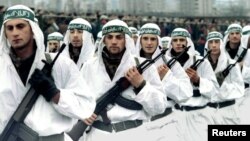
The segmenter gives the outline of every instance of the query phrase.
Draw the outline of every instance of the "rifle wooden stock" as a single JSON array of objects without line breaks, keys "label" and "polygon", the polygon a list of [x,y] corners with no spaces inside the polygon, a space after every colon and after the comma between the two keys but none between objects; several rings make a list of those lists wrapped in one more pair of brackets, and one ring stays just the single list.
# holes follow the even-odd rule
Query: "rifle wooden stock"
[{"label": "rifle wooden stock", "polygon": [[[16,110],[8,122],[6,126],[1,134],[0,139],[0,141],[13,141],[13,140],[17,134],[19,126],[19,123],[23,122],[25,118],[30,111],[32,107],[36,101],[39,96],[31,86],[30,88],[26,94]],[[63,44],[56,56],[54,60],[49,64],[50,63],[45,63],[45,65],[42,70],[45,74],[50,75],[52,68],[55,62],[62,51],[65,47],[67,45]]]},{"label": "rifle wooden stock", "polygon": [[[96,103],[97,103],[96,107],[94,111],[95,114],[98,115],[106,108],[108,104],[110,104],[114,103],[116,98],[125,90],[131,85],[129,81],[124,77],[121,77],[112,88],[111,88],[106,92],[98,99]],[[78,141],[79,139],[83,134],[87,128],[88,126],[83,121],[79,120],[77,123],[68,134],[71,138],[74,141]],[[163,49],[160,54],[155,57],[154,59],[150,60],[146,60],[143,62],[138,66],[137,65],[137,70],[142,74],[145,70],[155,62],[163,55],[166,53],[167,49]]]}]

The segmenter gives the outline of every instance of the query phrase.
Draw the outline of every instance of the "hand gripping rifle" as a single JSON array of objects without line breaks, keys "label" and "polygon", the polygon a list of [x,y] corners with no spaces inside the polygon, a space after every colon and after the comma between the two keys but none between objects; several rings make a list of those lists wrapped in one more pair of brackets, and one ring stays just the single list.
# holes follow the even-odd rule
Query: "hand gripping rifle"
[{"label": "hand gripping rifle", "polygon": [[188,51],[191,46],[186,47],[183,45],[184,50],[177,56],[176,56],[172,58],[168,61],[167,61],[165,56],[162,57],[162,58],[164,62],[170,70],[176,62],[182,55]]},{"label": "hand gripping rifle", "polygon": [[[114,103],[117,97],[125,90],[130,87],[131,84],[130,83],[126,78],[127,77],[121,77],[117,82],[116,80],[116,84],[112,87],[99,98],[96,103],[97,103],[96,107],[94,111],[94,114],[99,115],[108,105]],[[88,126],[89,125],[84,124],[84,122],[80,120],[79,120],[70,132],[68,132],[68,134],[71,138],[74,141],[78,141],[80,137],[81,137]],[[139,65],[138,64],[137,69],[141,75],[148,67],[149,67],[154,63],[162,56],[166,53],[167,49],[163,49],[159,55],[152,59],[148,59],[144,61]]]},{"label": "hand gripping rifle", "polygon": [[[30,111],[32,107],[36,101],[39,96],[40,95],[35,92],[34,88],[30,87],[30,88],[14,113],[8,122],[2,133],[0,137],[0,141],[15,141],[18,133],[18,129],[19,129],[21,122],[22,124],[24,120],[27,115]],[[61,52],[62,52],[66,45],[64,44],[63,43],[59,51],[54,59],[51,63],[49,63],[44,60],[42,60],[45,64],[45,65],[42,70],[46,75],[51,76],[51,73],[53,66]]]},{"label": "hand gripping rifle", "polygon": [[241,62],[244,58],[246,54],[248,49],[244,48],[243,49],[243,50],[237,59],[235,63],[231,64],[228,65],[226,69],[222,71],[223,76],[226,77],[229,73],[232,68],[239,62]]},{"label": "hand gripping rifle", "polygon": [[247,53],[243,51],[236,61],[234,62],[236,63],[230,64],[221,72],[216,73],[216,77],[219,84],[221,86],[224,80],[227,76],[232,68],[239,62],[241,62],[244,57],[244,55]]},{"label": "hand gripping rifle", "polygon": [[197,70],[198,67],[205,59],[211,52],[211,50],[208,50],[206,55],[201,59],[199,59],[193,63],[190,67],[191,68],[195,70]]},{"label": "hand gripping rifle", "polygon": [[222,72],[223,76],[226,77],[229,73],[232,68],[237,64],[237,60],[235,63],[231,64],[228,65]]}]

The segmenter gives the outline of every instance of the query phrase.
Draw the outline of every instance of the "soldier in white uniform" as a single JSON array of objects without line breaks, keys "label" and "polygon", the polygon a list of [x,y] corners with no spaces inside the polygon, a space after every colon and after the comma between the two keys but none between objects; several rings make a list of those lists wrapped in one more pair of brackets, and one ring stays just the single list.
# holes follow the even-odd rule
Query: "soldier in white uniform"
[{"label": "soldier in white uniform", "polygon": [[[215,32],[210,32],[207,37],[207,40],[205,46],[205,51],[210,48],[211,52],[210,55],[209,53],[208,59],[216,75],[217,80],[220,86],[219,90],[219,94],[213,96],[210,103],[207,105],[211,107],[211,111],[213,111],[213,117],[215,124],[239,124],[240,122],[239,114],[238,105],[235,104],[235,100],[242,97],[244,94],[244,82],[241,73],[240,68],[238,64],[235,64],[237,62],[236,61],[226,57],[224,45],[222,40],[223,38],[222,34],[218,32],[214,31]],[[236,65],[231,68],[233,69],[226,69],[229,65],[233,65],[232,64]]]},{"label": "soldier in white uniform", "polygon": [[[87,84],[80,76],[79,71],[73,61],[63,56],[59,56],[52,69],[52,74],[50,75],[54,78],[49,77],[41,71],[44,65],[42,60],[46,60],[45,55],[44,37],[42,32],[38,25],[34,20],[35,16],[33,11],[25,5],[16,5],[7,9],[4,16],[4,20],[0,36],[0,85],[0,105],[1,109],[0,120],[0,134],[2,133],[5,127],[27,92],[32,86],[39,96],[21,125],[16,137],[13,141],[33,141],[30,139],[34,138],[38,141],[70,141],[64,133],[72,128],[77,119],[83,120],[91,115],[95,106],[95,100],[87,86]],[[53,61],[55,54],[49,54]],[[26,134],[21,134],[25,132]]]},{"label": "soldier in white uniform", "polygon": [[99,43],[100,45],[100,41],[102,37],[102,31],[99,31],[97,35],[97,38],[95,42],[95,54],[97,54]]},{"label": "soldier in white uniform", "polygon": [[[121,104],[117,101],[106,110],[107,117],[102,116],[98,116],[96,120],[92,125],[90,132],[84,135],[85,141],[92,141],[107,140],[107,136],[110,140],[114,140],[117,136],[117,133],[121,132],[125,134],[132,128],[136,129],[145,121],[149,121],[152,116],[163,113],[166,107],[166,99],[161,86],[161,81],[156,68],[153,64],[141,74],[136,70],[137,61],[142,62],[146,59],[132,55],[131,49],[135,48],[134,44],[129,32],[127,24],[121,20],[115,19],[105,24],[102,30],[103,35],[98,52],[98,57],[95,58],[86,62],[81,70],[83,76],[88,82],[90,89],[94,92],[97,99],[113,86],[116,84],[116,81],[125,76],[132,86],[131,86],[120,94],[123,99],[131,100],[131,105],[142,105],[130,107],[126,104]],[[83,121],[88,124],[91,124],[96,117],[94,114],[90,119]]]},{"label": "soldier in white uniform", "polygon": [[171,37],[166,36],[161,38],[161,43],[163,48],[167,48],[171,45],[170,44]]},{"label": "soldier in white uniform", "polygon": [[[168,97],[167,107],[165,110],[165,112],[152,118],[153,121],[147,125],[146,129],[147,128],[152,132],[162,132],[160,139],[166,138],[164,139],[178,140],[178,132],[176,128],[179,116],[172,112],[172,108],[175,104],[186,100],[192,96],[192,87],[188,76],[178,62],[177,60],[175,64],[167,66],[168,62],[170,61],[171,57],[165,55],[156,62],[155,63],[158,70],[158,73],[162,81],[162,84],[166,97]],[[144,58],[151,59],[158,55],[162,49],[162,46],[160,36],[160,30],[159,26],[153,23],[147,23],[142,26],[140,30],[140,35],[137,44],[137,48],[139,48],[139,56]],[[161,129],[163,131],[157,131]]]},{"label": "soldier in white uniform", "polygon": [[134,40],[135,46],[137,42],[139,36],[138,31],[135,27],[129,27],[129,29],[132,35],[132,39]]},{"label": "soldier in white uniform", "polygon": [[238,24],[232,24],[228,26],[227,33],[224,38],[223,40],[225,47],[227,56],[233,59],[237,59],[237,57],[242,50],[240,48],[241,39],[242,35],[242,27]]},{"label": "soldier in white uniform", "polygon": [[92,28],[89,22],[84,19],[80,18],[76,18],[71,21],[68,26],[68,30],[67,30],[64,38],[64,42],[67,45],[64,51],[63,50],[63,55],[65,55],[73,60],[77,65],[79,69],[83,66],[84,62],[93,57],[95,52],[95,49],[92,32]]},{"label": "soldier in white uniform", "polygon": [[[230,24],[227,30],[229,32],[228,33],[224,38],[225,48],[227,57],[236,60],[239,64],[241,69],[241,73],[245,84],[245,93],[244,97],[241,98],[236,100],[237,104],[238,106],[239,104],[240,115],[241,123],[244,124],[250,124],[250,120],[249,119],[250,115],[249,112],[246,112],[249,106],[249,95],[250,91],[249,87],[250,81],[250,53],[247,48],[248,40],[249,35],[246,34],[246,31],[243,33],[247,35],[242,35],[242,27],[238,24]],[[246,30],[246,29],[247,28],[243,29]]]},{"label": "soldier in white uniform", "polygon": [[55,53],[58,52],[58,51],[63,43],[63,35],[61,33],[57,32],[52,32],[54,33],[49,34],[47,38],[47,43],[46,52],[51,52]]},{"label": "soldier in white uniform", "polygon": [[207,139],[207,125],[212,123],[212,119],[211,114],[206,111],[206,106],[210,99],[213,95],[218,93],[218,84],[215,75],[211,66],[207,59],[205,59],[201,63],[197,68],[190,68],[191,65],[199,59],[202,59],[202,57],[197,55],[196,54],[193,43],[190,38],[190,35],[186,29],[180,28],[175,28],[171,34],[171,45],[169,51],[168,49],[168,54],[172,57],[176,56],[184,50],[183,46],[191,46],[188,52],[178,59],[178,61],[182,66],[185,70],[189,77],[193,87],[193,96],[187,100],[179,103],[175,105],[175,108],[182,111],[182,119],[180,124],[184,129],[182,133],[182,140],[189,141],[199,141]]},{"label": "soldier in white uniform", "polygon": [[[244,57],[243,55],[243,59],[240,64],[244,64],[242,66],[242,74],[245,85],[245,92],[244,97],[243,97],[238,100],[240,115],[241,124],[250,124],[250,114],[248,111],[250,104],[250,90],[249,86],[250,82],[250,72],[249,74],[250,68],[250,57],[249,53],[250,43],[249,39],[250,37],[250,26],[249,25],[245,26],[244,26],[242,30],[241,44],[240,48],[248,49]],[[243,54],[244,56],[244,53]]]}]

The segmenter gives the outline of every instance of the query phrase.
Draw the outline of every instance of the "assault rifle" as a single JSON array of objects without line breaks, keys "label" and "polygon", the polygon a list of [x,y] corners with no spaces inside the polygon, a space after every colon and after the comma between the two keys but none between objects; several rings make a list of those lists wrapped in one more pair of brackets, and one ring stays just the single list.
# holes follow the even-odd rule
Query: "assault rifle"
[{"label": "assault rifle", "polygon": [[216,73],[216,77],[219,84],[221,86],[224,80],[227,76],[232,68],[239,62],[241,62],[246,54],[247,50],[247,49],[244,48],[244,49],[241,53],[237,60],[234,62],[236,63],[230,64],[221,72]]},{"label": "assault rifle", "polygon": [[206,55],[201,59],[199,59],[193,63],[190,67],[191,68],[195,70],[197,70],[198,67],[205,59],[211,52],[211,50],[208,50]]},{"label": "assault rifle", "polygon": [[232,68],[237,64],[237,60],[235,63],[231,64],[228,65],[222,72],[223,76],[226,77],[229,73]]},{"label": "assault rifle", "polygon": [[227,76],[232,68],[237,64],[237,60],[235,63],[231,64],[228,65],[223,71],[219,72],[216,73],[216,77],[217,81],[219,84],[221,86],[224,80]]},{"label": "assault rifle", "polygon": [[167,67],[171,69],[176,62],[182,55],[188,51],[191,46],[186,47],[183,45],[184,50],[177,56],[176,56],[172,58],[168,61],[167,61],[165,56],[162,57],[164,62],[167,66]]},{"label": "assault rifle", "polygon": [[[30,87],[30,88],[14,113],[8,122],[2,133],[0,137],[0,141],[15,141],[18,133],[18,129],[19,129],[21,122],[22,124],[24,120],[27,115],[30,111],[32,107],[36,101],[39,96],[40,95],[36,93],[34,88],[32,87]],[[59,51],[53,61],[49,63],[44,60],[42,60],[45,64],[45,65],[42,70],[46,75],[51,76],[51,72],[54,64],[59,56],[65,47],[67,45],[63,43]]]},{"label": "assault rifle", "polygon": [[222,71],[223,76],[226,77],[229,73],[232,68],[239,62],[241,62],[244,58],[246,54],[248,49],[244,48],[242,49],[244,49],[241,53],[237,59],[235,63],[231,64],[228,65],[226,69]]},{"label": "assault rifle", "polygon": [[[131,84],[130,83],[126,78],[127,77],[121,77],[116,83],[113,87],[112,87],[99,98],[96,103],[97,103],[96,107],[94,111],[94,114],[98,115],[110,104],[114,103],[117,97],[125,90],[130,87]],[[80,137],[81,137],[88,126],[83,121],[79,120],[70,132],[68,132],[68,134],[71,138],[74,141],[78,141]],[[148,59],[144,61],[139,65],[138,64],[137,69],[141,75],[148,67],[149,67],[154,63],[162,56],[166,54],[167,49],[163,49],[160,54],[158,54],[155,58],[151,59]]]}]

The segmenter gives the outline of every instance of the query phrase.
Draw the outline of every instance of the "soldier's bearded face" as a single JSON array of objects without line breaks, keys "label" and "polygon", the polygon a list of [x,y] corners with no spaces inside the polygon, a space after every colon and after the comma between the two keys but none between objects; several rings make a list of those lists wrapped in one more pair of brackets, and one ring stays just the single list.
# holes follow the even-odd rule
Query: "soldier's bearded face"
[{"label": "soldier's bearded face", "polygon": [[125,46],[125,34],[123,33],[110,33],[106,35],[105,34],[104,42],[106,46],[108,51],[112,54],[118,54],[122,52],[124,50]]}]

